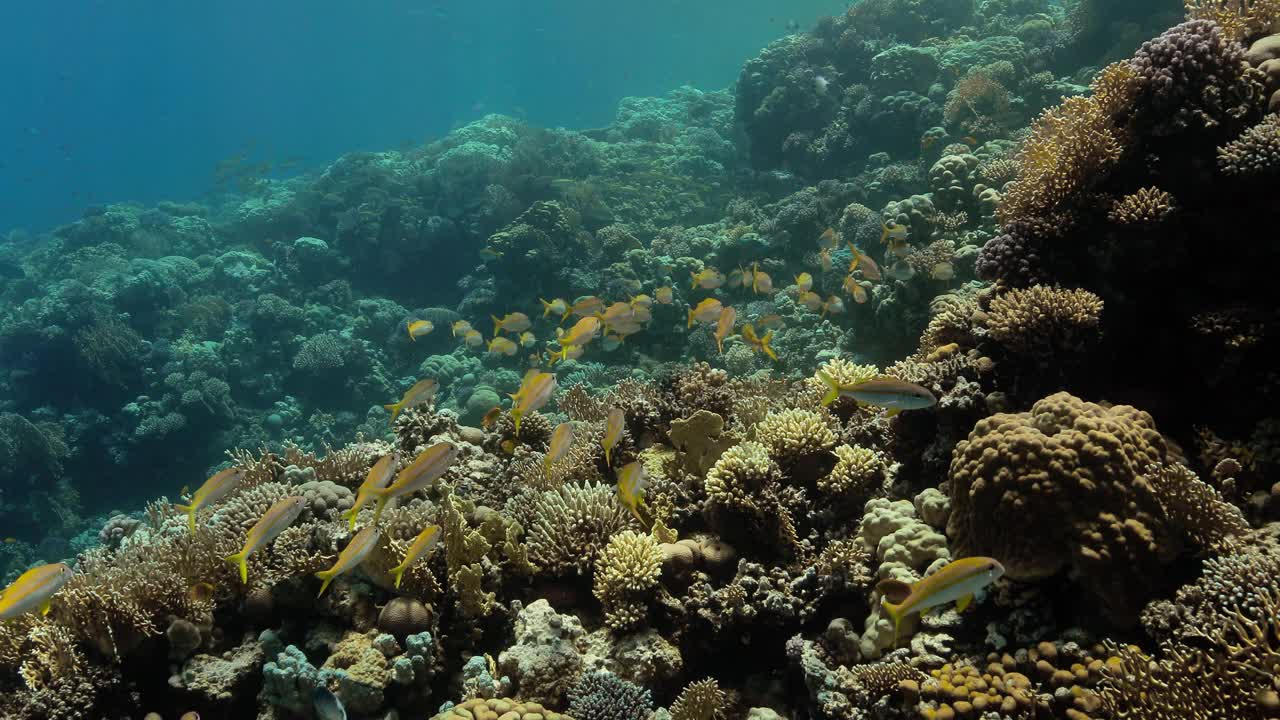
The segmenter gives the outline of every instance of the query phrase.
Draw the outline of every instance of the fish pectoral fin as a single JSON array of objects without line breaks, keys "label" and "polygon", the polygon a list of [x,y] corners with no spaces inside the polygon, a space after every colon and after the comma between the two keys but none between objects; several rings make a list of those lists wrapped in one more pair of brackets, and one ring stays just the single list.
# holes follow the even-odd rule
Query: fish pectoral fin
[{"label": "fish pectoral fin", "polygon": [[891,418],[895,416],[901,412],[901,408],[894,407],[887,410],[886,417]]},{"label": "fish pectoral fin", "polygon": [[39,608],[39,611],[42,616],[46,616],[49,614],[51,607],[51,599],[45,599]]},{"label": "fish pectoral fin", "polygon": [[972,602],[975,596],[971,593],[963,596],[959,598],[956,604],[956,608],[957,612],[963,612]]},{"label": "fish pectoral fin", "polygon": [[882,580],[876,585],[875,590],[881,593],[882,599],[895,605],[901,605],[911,593],[912,588],[909,584],[902,581],[890,578]]}]

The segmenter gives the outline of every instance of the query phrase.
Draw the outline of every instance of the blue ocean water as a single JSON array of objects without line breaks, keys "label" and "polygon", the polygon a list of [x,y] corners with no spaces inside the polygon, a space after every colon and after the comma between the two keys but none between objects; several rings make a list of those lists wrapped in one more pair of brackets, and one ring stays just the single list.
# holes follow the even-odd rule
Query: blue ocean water
[{"label": "blue ocean water", "polygon": [[0,100],[0,233],[15,227],[42,229],[75,219],[88,204],[192,199],[211,188],[219,161],[287,163],[280,172],[322,167],[341,153],[419,143],[492,111],[514,116],[539,126],[580,128],[607,125],[621,96],[660,95],[684,83],[709,91],[733,82],[744,61],[796,22],[808,28],[819,15],[837,13],[848,4],[842,0],[657,0],[652,2],[391,0],[355,3],[344,0],[303,0],[151,3],[136,1],[79,0],[68,3],[10,2],[0,7],[0,67],[7,68]]}]

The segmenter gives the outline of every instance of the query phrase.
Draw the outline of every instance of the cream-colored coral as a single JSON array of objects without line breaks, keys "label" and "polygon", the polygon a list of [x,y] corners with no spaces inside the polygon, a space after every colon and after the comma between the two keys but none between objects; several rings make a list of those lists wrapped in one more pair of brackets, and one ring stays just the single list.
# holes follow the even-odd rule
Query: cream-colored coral
[{"label": "cream-colored coral", "polygon": [[885,477],[885,462],[877,451],[859,446],[842,445],[835,448],[834,452],[837,458],[837,463],[828,475],[818,480],[818,489],[827,495],[836,498],[855,496],[865,497],[881,490]]},{"label": "cream-colored coral", "polygon": [[[939,568],[951,559],[947,538],[916,517],[915,509],[910,501],[876,498],[867,502],[856,541],[874,555],[875,579],[894,579],[909,583],[918,582],[929,570]],[[878,593],[871,601],[871,611],[865,622],[865,629],[860,639],[859,651],[864,659],[873,659],[892,646],[896,639],[901,640],[913,633],[918,619],[913,616],[905,619],[900,629],[895,629],[894,624],[881,609]]]},{"label": "cream-colored coral", "polygon": [[550,711],[538,703],[522,702],[512,699],[502,698],[500,699],[474,699],[466,701],[432,717],[433,720],[574,720],[570,716]]},{"label": "cream-colored coral", "polygon": [[1173,195],[1157,187],[1144,187],[1115,201],[1108,213],[1108,217],[1112,222],[1123,225],[1154,225],[1164,221],[1173,215],[1177,207],[1176,200]]},{"label": "cream-colored coral", "polygon": [[553,490],[538,491],[526,490],[516,495],[507,505],[507,512],[523,527],[528,559],[540,572],[552,575],[583,573],[588,570],[611,536],[634,525],[636,521],[618,499],[615,488],[604,483],[567,484]]},{"label": "cream-colored coral", "polygon": [[1184,0],[1187,19],[1192,20],[1198,19],[1211,20],[1220,26],[1224,34],[1236,40],[1242,40],[1252,35],[1276,32],[1280,19],[1280,0]]},{"label": "cream-colored coral", "polygon": [[1033,354],[1078,350],[1097,337],[1103,302],[1097,295],[1082,289],[1067,289],[1036,285],[1031,287],[1014,289],[997,296],[990,304],[987,325],[990,336],[1009,350],[1020,353]]},{"label": "cream-colored coral", "polygon": [[794,409],[770,413],[754,427],[758,441],[768,448],[770,456],[781,461],[794,460],[832,449],[836,444],[836,436],[832,428],[834,421],[829,415],[815,410]]},{"label": "cream-colored coral", "polygon": [[594,595],[602,602],[606,615],[606,624],[616,630],[633,629],[643,621],[647,612],[647,604],[657,587],[664,557],[657,541],[650,535],[626,530],[612,537],[597,560],[594,583]]},{"label": "cream-colored coral", "polygon": [[[853,385],[876,378],[880,373],[879,369],[873,365],[854,363],[844,358],[839,357],[829,360],[821,366],[820,372],[831,378],[841,387]],[[806,379],[806,383],[809,387],[820,395],[827,391],[828,387],[816,374]]]},{"label": "cream-colored coral", "polygon": [[1259,175],[1280,170],[1280,114],[1270,114],[1257,124],[1247,130],[1237,138],[1218,148],[1217,152],[1219,169],[1227,175]]},{"label": "cream-colored coral", "polygon": [[771,459],[767,447],[758,442],[744,442],[725,451],[706,476],[705,489],[709,503],[735,509],[742,509],[757,513],[761,510],[754,499],[764,487],[776,481],[780,471]]},{"label": "cream-colored coral", "polygon": [[711,677],[688,684],[682,691],[670,707],[671,720],[716,720],[724,717],[728,698],[726,693],[720,689],[717,681]]}]

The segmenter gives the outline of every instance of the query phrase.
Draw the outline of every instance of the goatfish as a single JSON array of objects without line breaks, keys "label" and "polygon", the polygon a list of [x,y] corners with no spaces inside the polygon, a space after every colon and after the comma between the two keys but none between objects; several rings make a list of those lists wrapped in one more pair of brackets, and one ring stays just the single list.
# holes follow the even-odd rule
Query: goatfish
[{"label": "goatfish", "polygon": [[697,306],[688,311],[688,323],[687,327],[691,328],[695,321],[707,324],[717,322],[722,311],[723,307],[720,301],[714,298],[706,298],[700,302]]},{"label": "goatfish", "polygon": [[615,407],[610,409],[607,415],[605,431],[602,441],[607,466],[611,464],[611,451],[621,439],[625,426],[625,412],[620,408]]},{"label": "goatfish", "polygon": [[775,362],[780,360],[770,345],[773,334],[772,330],[767,331],[763,336],[758,336],[752,324],[745,324],[740,334],[744,340],[753,351],[762,351]]},{"label": "goatfish", "polygon": [[519,333],[531,327],[531,322],[528,316],[521,312],[512,312],[500,319],[495,316],[490,316],[494,324],[494,336],[498,336],[502,332]]},{"label": "goatfish", "polygon": [[644,521],[639,512],[638,507],[643,504],[643,494],[647,483],[647,479],[644,467],[640,462],[632,462],[622,467],[617,473],[618,481],[618,491],[620,500],[643,525]]},{"label": "goatfish", "polygon": [[773,285],[771,277],[766,273],[758,269],[758,263],[753,263],[753,267],[751,273],[751,285],[753,293],[758,294],[770,294],[773,290]]},{"label": "goatfish", "polygon": [[396,498],[407,496],[429,486],[445,473],[456,459],[459,453],[459,448],[449,442],[438,442],[422,452],[413,462],[398,473],[394,482],[386,487],[378,489],[370,488],[368,492],[370,496],[378,498],[372,525],[376,525],[388,502]]},{"label": "goatfish", "polygon": [[735,309],[731,307],[725,307],[721,310],[714,333],[714,336],[717,344],[718,352],[723,353],[723,341],[732,331],[737,317],[737,313]]},{"label": "goatfish", "polygon": [[417,382],[407,390],[399,402],[382,406],[392,414],[388,423],[393,423],[400,413],[419,405],[428,404],[432,401],[438,385],[434,379],[424,379]]},{"label": "goatfish", "polygon": [[880,280],[882,276],[878,266],[873,259],[863,253],[849,242],[848,246],[853,258],[848,271],[852,273],[855,268],[860,265],[862,270],[863,276],[870,280],[875,281]]},{"label": "goatfish", "polygon": [[54,563],[34,567],[23,573],[0,594],[0,620],[9,620],[35,611],[47,616],[50,608],[51,599],[73,575],[70,567],[64,563]]},{"label": "goatfish", "polygon": [[544,457],[544,471],[546,476],[550,478],[552,466],[565,455],[574,442],[574,432],[572,424],[567,421],[556,426],[552,434],[547,452]]},{"label": "goatfish", "polygon": [[601,319],[595,316],[588,316],[580,319],[567,331],[557,330],[557,342],[563,347],[567,345],[583,346],[588,343],[600,333],[603,327]]},{"label": "goatfish", "polygon": [[557,298],[550,301],[540,298],[539,300],[543,307],[543,317],[545,318],[554,313],[557,317],[562,318],[568,313],[569,309],[567,301]]},{"label": "goatfish", "polygon": [[881,244],[888,243],[898,243],[906,241],[908,237],[908,230],[906,226],[892,221],[882,223],[882,234],[880,240]]},{"label": "goatfish", "polygon": [[707,267],[696,273],[691,273],[692,282],[691,288],[699,288],[710,290],[718,288],[724,283],[725,277],[713,267]]},{"label": "goatfish", "polygon": [[894,579],[886,579],[879,582],[875,589],[882,594],[881,606],[894,622],[896,646],[902,619],[914,613],[922,613],[955,600],[957,611],[962,612],[970,605],[975,594],[993,583],[1004,574],[1004,569],[1000,562],[990,557],[970,557],[952,561],[934,573],[913,584]]},{"label": "goatfish", "polygon": [[492,339],[487,346],[488,352],[495,355],[512,356],[518,351],[519,347],[516,343],[504,337],[499,336]]},{"label": "goatfish", "polygon": [[472,329],[466,329],[463,334],[464,343],[470,347],[477,347],[484,344],[483,336],[478,330]]},{"label": "goatfish", "polygon": [[655,292],[655,298],[658,303],[665,305],[671,305],[674,301],[673,289],[667,285],[656,289]]},{"label": "goatfish", "polygon": [[850,397],[862,404],[886,408],[890,418],[902,411],[927,408],[936,404],[936,398],[929,390],[919,385],[895,378],[884,378],[867,380],[843,386],[823,370],[818,370],[817,378],[827,386],[828,390],[822,400],[822,405],[829,405],[840,397]]},{"label": "goatfish", "polygon": [[554,374],[534,370],[530,370],[525,377],[521,387],[516,394],[510,395],[513,401],[511,413],[514,422],[515,436],[519,435],[521,420],[524,416],[541,408],[549,401],[556,388],[556,379]]},{"label": "goatfish", "polygon": [[226,561],[238,567],[242,584],[247,584],[247,560],[250,555],[269,544],[282,532],[290,526],[302,512],[306,504],[305,498],[301,496],[288,496],[279,500],[269,508],[247,533],[245,544],[240,552],[226,557]]},{"label": "goatfish", "polygon": [[425,320],[417,320],[406,323],[407,330],[411,341],[416,341],[417,338],[430,334],[434,329],[434,325],[431,321]]},{"label": "goatfish", "polygon": [[795,277],[795,284],[801,292],[801,294],[809,292],[812,288],[813,284],[813,279],[811,274],[807,272],[802,272]]},{"label": "goatfish", "polygon": [[191,498],[188,505],[177,504],[175,509],[188,515],[188,523],[190,534],[194,536],[198,511],[217,502],[235,489],[243,479],[243,471],[235,466],[218,472],[206,480]]},{"label": "goatfish", "polygon": [[451,328],[453,337],[457,337],[464,334],[473,328],[467,320],[461,319],[452,323]]},{"label": "goatfish", "polygon": [[359,511],[368,501],[371,490],[379,490],[386,487],[395,475],[395,471],[400,459],[400,452],[394,452],[380,458],[368,472],[365,479],[357,490],[357,495],[351,509],[346,512],[345,516],[349,518],[351,531],[355,529],[357,518]]},{"label": "goatfish", "polygon": [[437,525],[431,525],[424,528],[415,538],[407,551],[401,563],[389,571],[394,580],[394,587],[399,589],[404,573],[421,559],[429,554],[439,544],[441,527]]},{"label": "goatfish", "polygon": [[374,524],[364,528],[355,535],[342,550],[333,566],[327,570],[318,572],[314,575],[323,581],[317,596],[322,596],[334,578],[351,570],[360,565],[377,544],[380,538],[380,532]]}]

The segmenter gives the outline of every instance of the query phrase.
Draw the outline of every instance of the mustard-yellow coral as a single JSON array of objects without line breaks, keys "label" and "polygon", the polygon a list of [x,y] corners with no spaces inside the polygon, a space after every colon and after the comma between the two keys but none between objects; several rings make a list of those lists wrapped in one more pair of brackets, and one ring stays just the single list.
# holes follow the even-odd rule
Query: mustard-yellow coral
[{"label": "mustard-yellow coral", "polygon": [[1083,349],[1089,342],[1097,339],[1103,301],[1097,295],[1082,289],[1066,289],[1036,285],[1031,287],[1014,289],[996,296],[991,302],[988,312],[987,329],[992,338],[1011,351],[1022,354],[1049,354]]},{"label": "mustard-yellow coral", "polygon": [[650,535],[627,530],[612,537],[597,560],[594,583],[594,594],[603,604],[606,615],[606,624],[616,630],[632,629],[641,624],[647,614],[647,603],[656,591],[664,557],[656,540]]},{"label": "mustard-yellow coral", "polygon": [[874,450],[859,446],[840,445],[834,451],[838,462],[828,475],[818,480],[818,489],[829,496],[838,498],[852,496],[865,498],[881,489],[885,476],[885,464],[883,458]]},{"label": "mustard-yellow coral", "polygon": [[770,455],[776,459],[785,460],[800,458],[833,448],[836,443],[836,436],[832,429],[830,417],[819,411],[799,409],[768,413],[755,427],[757,439],[768,448]]},{"label": "mustard-yellow coral", "polygon": [[1107,216],[1112,222],[1122,225],[1155,225],[1168,219],[1176,211],[1177,204],[1173,195],[1157,187],[1144,187],[1114,202]]}]

